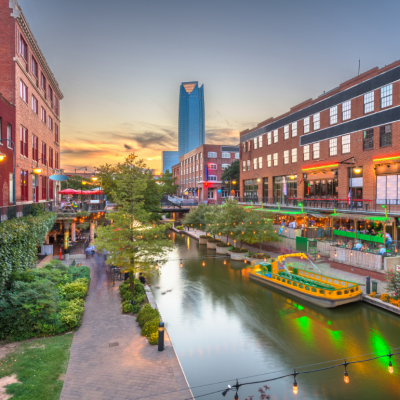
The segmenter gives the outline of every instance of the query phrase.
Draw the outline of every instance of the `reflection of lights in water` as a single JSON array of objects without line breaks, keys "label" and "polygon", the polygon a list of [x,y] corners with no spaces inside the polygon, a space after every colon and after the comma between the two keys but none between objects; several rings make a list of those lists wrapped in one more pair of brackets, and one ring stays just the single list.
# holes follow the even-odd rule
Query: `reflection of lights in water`
[{"label": "reflection of lights in water", "polygon": [[201,347],[200,349],[199,347],[198,352],[200,357],[204,356],[203,355]]}]

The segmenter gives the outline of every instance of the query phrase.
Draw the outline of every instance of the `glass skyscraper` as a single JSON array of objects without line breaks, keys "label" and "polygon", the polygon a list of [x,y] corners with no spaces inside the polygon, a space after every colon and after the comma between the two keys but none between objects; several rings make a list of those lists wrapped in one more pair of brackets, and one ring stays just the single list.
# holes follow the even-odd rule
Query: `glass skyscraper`
[{"label": "glass skyscraper", "polygon": [[200,88],[197,81],[192,82],[183,82],[180,87],[179,112],[179,134],[178,138],[179,156],[183,155],[205,143],[205,127],[204,104],[204,84]]},{"label": "glass skyscraper", "polygon": [[162,173],[165,173],[167,169],[170,172],[172,172],[172,166],[173,166],[179,163],[179,158],[178,151],[163,151],[162,154]]}]

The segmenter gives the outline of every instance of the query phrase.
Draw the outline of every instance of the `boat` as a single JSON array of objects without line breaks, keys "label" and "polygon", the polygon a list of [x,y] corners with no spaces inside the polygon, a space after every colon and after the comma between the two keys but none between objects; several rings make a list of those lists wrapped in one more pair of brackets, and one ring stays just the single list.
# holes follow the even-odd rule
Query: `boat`
[{"label": "boat", "polygon": [[[318,269],[304,253],[295,253],[278,256],[276,259],[272,259],[254,265],[249,275],[250,279],[275,288],[322,307],[327,308],[333,308],[342,305],[359,301],[362,299],[362,294],[360,284],[323,275],[319,273],[311,272],[306,269],[307,261],[311,262],[312,266]],[[295,261],[300,258],[300,262]]]}]

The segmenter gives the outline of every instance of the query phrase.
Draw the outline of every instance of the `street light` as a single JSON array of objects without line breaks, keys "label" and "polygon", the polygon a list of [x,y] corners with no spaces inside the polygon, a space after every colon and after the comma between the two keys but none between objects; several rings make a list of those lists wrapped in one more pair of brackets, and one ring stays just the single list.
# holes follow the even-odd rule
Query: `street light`
[{"label": "street light", "polygon": [[[14,143],[11,139],[5,138],[4,139],[0,139],[0,142],[5,140],[11,143],[13,147],[12,146],[13,152],[13,162],[14,166],[13,179],[13,202],[15,206],[16,204],[16,148]],[[5,155],[2,155],[2,157],[0,160],[1,161],[3,161],[5,157]]]},{"label": "street light", "polygon": [[3,161],[6,156],[5,154],[1,153],[0,154],[0,161]]},{"label": "street light", "polygon": [[[33,170],[34,174],[38,175],[39,174],[42,172],[42,168],[39,167],[39,161],[43,160],[47,163],[45,164],[47,167],[47,178],[48,176],[48,162],[45,158],[41,158],[37,160],[37,164],[35,168],[33,168]],[[49,201],[49,184],[47,181],[46,190],[46,201]],[[39,200],[38,198],[37,200]]]}]

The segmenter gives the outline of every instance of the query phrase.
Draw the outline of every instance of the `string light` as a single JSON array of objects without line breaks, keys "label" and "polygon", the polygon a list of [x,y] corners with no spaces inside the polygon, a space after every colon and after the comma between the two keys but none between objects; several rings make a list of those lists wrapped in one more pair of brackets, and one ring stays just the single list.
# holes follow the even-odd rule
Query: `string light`
[{"label": "string light", "polygon": [[389,360],[388,369],[389,373],[393,374],[394,371],[393,368],[392,364],[391,359],[392,354],[389,354]]},{"label": "string light", "polygon": [[183,265],[182,260],[181,259],[180,266],[182,269]]},{"label": "string light", "polygon": [[296,371],[294,371],[294,379],[293,388],[293,392],[296,396],[298,393],[298,386],[296,380]]},{"label": "string light", "polygon": [[202,267],[203,266],[205,266],[205,261],[203,257]]},{"label": "string light", "polygon": [[349,377],[346,367],[347,367],[347,363],[345,360],[344,365],[345,369],[344,374],[344,381],[346,384],[349,383]]},{"label": "string light", "polygon": [[245,257],[244,262],[246,265],[247,263],[247,259]]},{"label": "string light", "polygon": [[242,231],[242,234],[244,234],[244,231]]},{"label": "string light", "polygon": [[225,266],[227,263],[227,262],[226,258],[224,258],[223,263]]}]

